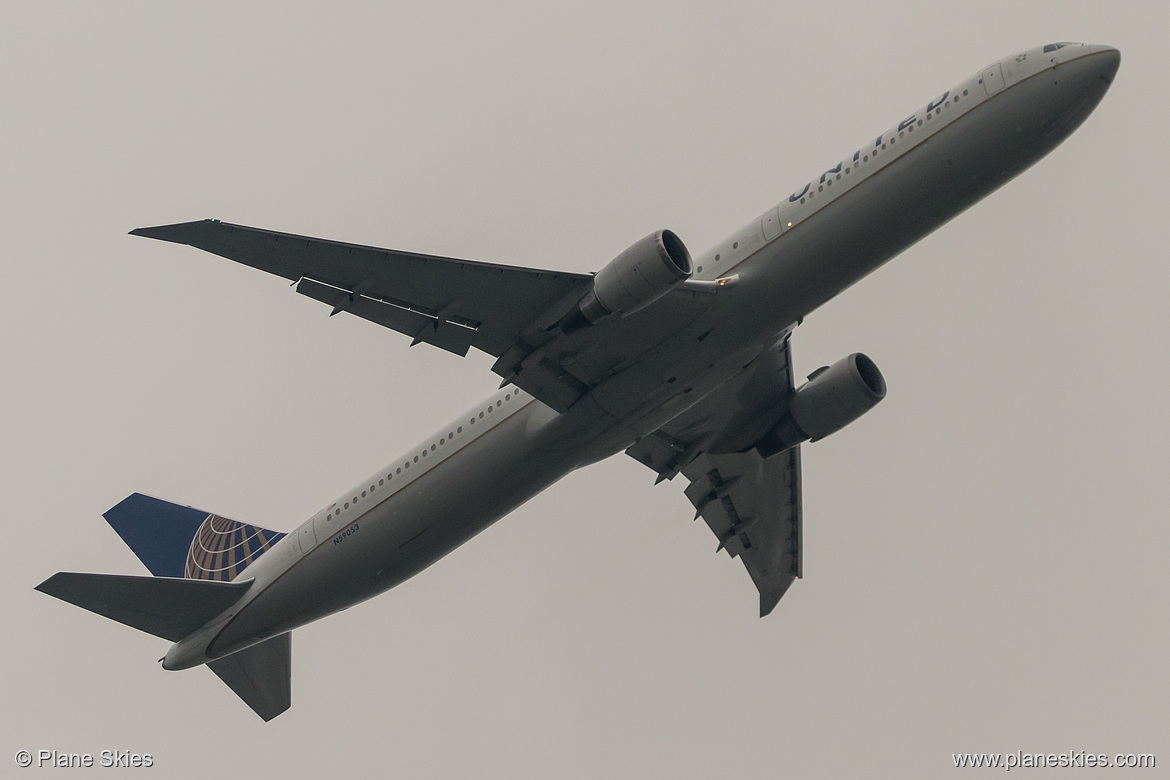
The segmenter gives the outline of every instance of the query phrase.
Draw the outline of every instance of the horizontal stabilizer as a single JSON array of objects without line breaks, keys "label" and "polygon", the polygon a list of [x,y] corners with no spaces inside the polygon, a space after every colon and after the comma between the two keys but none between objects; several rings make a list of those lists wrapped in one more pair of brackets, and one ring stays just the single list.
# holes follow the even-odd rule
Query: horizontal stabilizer
[{"label": "horizontal stabilizer", "polygon": [[216,675],[224,682],[265,721],[271,720],[291,706],[291,633],[286,633],[207,664]]},{"label": "horizontal stabilizer", "polygon": [[205,580],[60,572],[35,587],[39,591],[145,632],[176,643],[210,621],[240,599],[252,584],[252,579],[242,582],[224,582]]}]

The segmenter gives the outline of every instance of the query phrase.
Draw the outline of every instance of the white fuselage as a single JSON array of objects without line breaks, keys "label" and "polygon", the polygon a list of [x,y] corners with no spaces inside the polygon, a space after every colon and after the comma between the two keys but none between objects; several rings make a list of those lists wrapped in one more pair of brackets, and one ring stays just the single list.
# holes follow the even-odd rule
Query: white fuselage
[{"label": "white fuselage", "polygon": [[692,322],[642,355],[634,366],[604,381],[561,415],[516,388],[503,389],[347,492],[289,534],[236,578],[255,581],[241,601],[196,633],[174,645],[164,661],[165,669],[187,668],[242,649],[380,593],[409,578],[574,469],[624,450],[736,376],[754,357],[783,339],[807,314],[1044,156],[1082,122],[1104,94],[1119,57],[1112,47],[1074,44],[1050,51],[1031,49],[998,62],[935,99],[798,189],[789,197],[695,260],[696,279],[711,280],[738,275],[737,284],[711,297],[711,305]]}]

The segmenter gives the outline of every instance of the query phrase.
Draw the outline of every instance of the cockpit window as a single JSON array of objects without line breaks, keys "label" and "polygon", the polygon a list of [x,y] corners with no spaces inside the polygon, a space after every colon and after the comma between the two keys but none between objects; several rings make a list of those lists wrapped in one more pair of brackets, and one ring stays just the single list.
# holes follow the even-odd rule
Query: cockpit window
[{"label": "cockpit window", "polygon": [[1044,46],[1043,51],[1045,53],[1049,53],[1070,45],[1076,45],[1072,42],[1058,42]]}]

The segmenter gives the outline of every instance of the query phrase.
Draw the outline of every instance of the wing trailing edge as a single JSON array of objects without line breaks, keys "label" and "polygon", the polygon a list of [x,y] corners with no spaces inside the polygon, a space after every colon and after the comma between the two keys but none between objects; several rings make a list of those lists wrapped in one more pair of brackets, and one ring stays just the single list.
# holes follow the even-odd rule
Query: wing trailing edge
[{"label": "wing trailing edge", "polygon": [[800,446],[766,457],[743,445],[773,424],[793,392],[794,382],[788,340],[777,348],[763,354],[741,375],[662,428],[631,446],[626,453],[656,472],[659,481],[672,479],[680,474],[689,481],[684,493],[695,510],[695,519],[702,517],[718,541],[716,550],[741,560],[759,593],[760,617],[770,614],[795,579],[802,577],[802,520]]}]

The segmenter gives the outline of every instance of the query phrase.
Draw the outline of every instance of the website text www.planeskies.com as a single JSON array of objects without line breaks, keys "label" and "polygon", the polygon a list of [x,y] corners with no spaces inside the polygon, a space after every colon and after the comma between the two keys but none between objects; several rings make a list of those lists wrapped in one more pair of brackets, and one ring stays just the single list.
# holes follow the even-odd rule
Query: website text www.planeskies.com
[{"label": "website text www.planeskies.com", "polygon": [[997,768],[1006,770],[1032,768],[1154,768],[1156,763],[1154,753],[1095,753],[1084,750],[1070,750],[1060,753],[1037,753],[1018,750],[1013,753],[957,753],[952,755],[955,768]]}]

